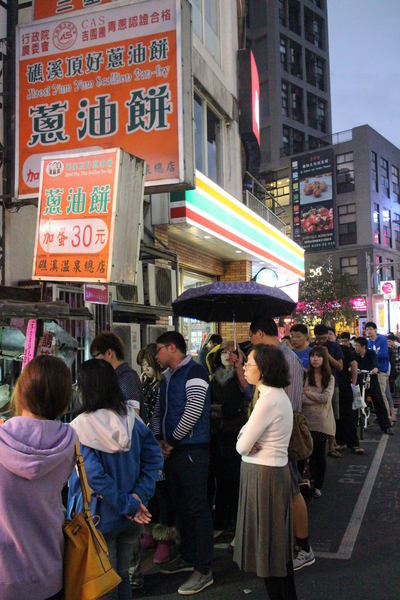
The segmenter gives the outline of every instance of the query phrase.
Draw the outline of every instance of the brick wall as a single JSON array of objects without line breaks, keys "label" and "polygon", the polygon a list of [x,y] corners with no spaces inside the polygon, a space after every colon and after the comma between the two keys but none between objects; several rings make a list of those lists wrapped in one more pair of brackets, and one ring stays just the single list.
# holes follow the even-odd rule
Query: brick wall
[{"label": "brick wall", "polygon": [[[223,275],[220,279],[223,281],[249,281],[251,278],[251,261],[245,260],[240,261],[232,261],[228,263],[225,263],[225,270]],[[239,342],[248,340],[249,323],[236,323],[236,333],[237,341]],[[220,332],[224,339],[229,340],[233,339],[233,323],[221,323]]]}]

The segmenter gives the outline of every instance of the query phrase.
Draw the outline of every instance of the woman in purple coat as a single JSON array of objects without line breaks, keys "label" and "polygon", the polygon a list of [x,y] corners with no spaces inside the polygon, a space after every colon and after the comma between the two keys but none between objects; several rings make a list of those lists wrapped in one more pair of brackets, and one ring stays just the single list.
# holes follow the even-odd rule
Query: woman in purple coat
[{"label": "woman in purple coat", "polygon": [[61,497],[62,490],[74,468],[76,434],[72,428],[56,419],[64,413],[71,399],[71,375],[66,365],[59,359],[52,356],[39,356],[28,363],[20,375],[14,392],[15,416],[0,426],[0,600],[62,600],[64,539],[63,534],[64,515]]}]

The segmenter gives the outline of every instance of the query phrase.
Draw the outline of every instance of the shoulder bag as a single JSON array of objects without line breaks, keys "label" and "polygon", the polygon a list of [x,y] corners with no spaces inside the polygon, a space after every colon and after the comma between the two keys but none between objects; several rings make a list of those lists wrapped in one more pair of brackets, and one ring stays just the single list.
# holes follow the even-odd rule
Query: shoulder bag
[{"label": "shoulder bag", "polygon": [[84,510],[76,515],[70,520],[66,520],[64,524],[65,547],[64,552],[64,600],[94,600],[106,594],[117,586],[122,581],[110,564],[107,545],[101,532],[96,529],[89,506],[91,495],[87,479],[83,458],[80,451],[79,441],[77,439],[75,447],[76,460],[83,500]]},{"label": "shoulder bag", "polygon": [[298,461],[307,459],[312,454],[313,446],[313,440],[307,424],[306,419],[302,413],[298,412],[293,412],[293,427],[288,449],[288,455],[290,459]]}]

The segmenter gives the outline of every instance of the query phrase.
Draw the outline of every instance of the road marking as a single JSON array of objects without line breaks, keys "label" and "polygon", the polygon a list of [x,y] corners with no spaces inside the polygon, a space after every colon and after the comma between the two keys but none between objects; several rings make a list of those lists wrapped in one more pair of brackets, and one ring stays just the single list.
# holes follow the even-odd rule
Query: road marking
[{"label": "road marking", "polygon": [[388,442],[389,436],[383,435],[380,440],[368,473],[352,514],[348,525],[338,550],[336,553],[320,551],[322,552],[313,552],[317,557],[333,559],[348,560],[351,558],[362,522],[382,460]]}]

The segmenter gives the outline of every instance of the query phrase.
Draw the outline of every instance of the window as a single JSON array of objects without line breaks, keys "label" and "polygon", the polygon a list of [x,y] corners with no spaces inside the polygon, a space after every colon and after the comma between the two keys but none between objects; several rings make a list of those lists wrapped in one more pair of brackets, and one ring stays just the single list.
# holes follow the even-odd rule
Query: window
[{"label": "window", "polygon": [[201,40],[208,51],[213,57],[217,63],[220,63],[220,47],[219,24],[219,2],[215,2],[215,0],[190,0],[192,7],[193,30],[197,37]]},{"label": "window", "polygon": [[290,66],[290,73],[297,77],[302,78],[302,51],[301,46],[290,39],[289,44]]},{"label": "window", "polygon": [[280,40],[280,61],[283,68],[287,71],[288,69],[287,44],[287,40],[288,39],[281,35]]},{"label": "window", "polygon": [[285,126],[283,126],[282,141],[282,154],[285,156],[289,156],[291,153],[291,131],[289,127]]},{"label": "window", "polygon": [[394,195],[396,196],[398,201],[399,201],[399,194],[400,196],[399,187],[399,168],[393,165],[392,165],[391,169],[392,175],[392,190]]},{"label": "window", "polygon": [[374,243],[379,244],[381,243],[380,224],[380,208],[379,204],[374,203],[373,206],[373,231]]},{"label": "window", "polygon": [[392,220],[393,227],[394,241],[394,245],[397,250],[400,250],[400,214],[394,213],[393,216],[393,222]]},{"label": "window", "polygon": [[352,256],[348,257],[342,257],[340,260],[340,268],[342,275],[346,274],[350,276],[358,276],[358,257],[356,256]]},{"label": "window", "polygon": [[306,71],[307,83],[311,84],[321,90],[325,90],[325,62],[324,60],[308,50],[306,50]]},{"label": "window", "polygon": [[378,184],[377,163],[377,154],[373,151],[371,151],[371,179],[373,187],[373,188],[377,193],[378,191]]},{"label": "window", "polygon": [[295,129],[292,130],[293,149],[293,153],[299,153],[304,151],[304,133]]},{"label": "window", "polygon": [[350,204],[338,206],[339,235],[339,245],[357,244],[357,234],[356,211],[356,206],[355,202]]},{"label": "window", "polygon": [[303,132],[296,129],[285,126],[283,126],[282,135],[282,141],[281,156],[287,156],[304,151],[305,143],[305,136]]},{"label": "window", "polygon": [[308,124],[315,129],[320,130],[318,131],[326,132],[326,103],[325,101],[308,92],[307,98]]},{"label": "window", "polygon": [[291,87],[291,115],[293,119],[297,121],[304,122],[303,99],[303,90],[300,88],[292,84]]},{"label": "window", "polygon": [[196,94],[194,96],[194,118],[195,158],[196,168],[218,184],[223,185],[222,158],[222,121],[203,98]]},{"label": "window", "polygon": [[289,115],[288,91],[288,83],[284,81],[282,81],[281,86],[281,101],[282,115],[288,117]]},{"label": "window", "polygon": [[286,0],[279,0],[279,21],[281,25],[286,27],[287,23],[286,12]]},{"label": "window", "polygon": [[389,177],[389,165],[387,160],[386,160],[382,157],[380,157],[380,180],[381,186],[388,198],[389,196],[390,198]]},{"label": "window", "polygon": [[[280,206],[289,206],[290,202],[290,182],[288,178],[280,179],[266,184],[266,188],[268,191],[275,199]],[[274,208],[273,206],[269,208]]]},{"label": "window", "polygon": [[354,180],[354,171],[353,152],[348,152],[343,154],[338,154],[336,157],[336,175],[337,193],[344,193],[354,191],[355,187]]},{"label": "window", "polygon": [[384,246],[388,247],[392,247],[392,230],[391,215],[391,211],[386,209],[382,209],[382,213],[383,235],[383,242]]},{"label": "window", "polygon": [[207,105],[207,174],[209,178],[218,183],[219,181],[218,173],[219,153],[219,141],[220,121],[212,110]]},{"label": "window", "polygon": [[316,47],[322,49],[323,47],[323,20],[311,10],[304,8],[304,21],[305,37],[307,41],[308,41]]},{"label": "window", "polygon": [[288,5],[289,29],[298,35],[301,35],[300,12],[300,3],[296,0],[289,0]]},{"label": "window", "polygon": [[195,150],[195,161],[196,167],[199,171],[204,172],[204,159],[203,136],[204,125],[203,120],[203,112],[202,99],[195,94],[194,97],[194,128]]}]

